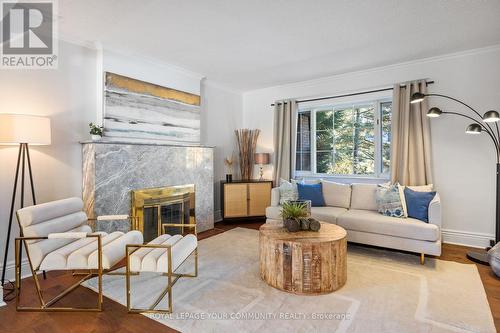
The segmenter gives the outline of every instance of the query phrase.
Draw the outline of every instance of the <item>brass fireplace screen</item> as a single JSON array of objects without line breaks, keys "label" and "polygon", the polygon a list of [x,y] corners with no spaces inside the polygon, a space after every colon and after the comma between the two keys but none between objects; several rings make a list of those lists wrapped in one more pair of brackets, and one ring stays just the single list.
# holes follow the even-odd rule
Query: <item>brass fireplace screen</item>
[{"label": "brass fireplace screen", "polygon": [[133,229],[141,231],[144,236],[144,241],[148,242],[154,239],[159,235],[167,233],[172,234],[184,233],[183,227],[168,227],[164,224],[196,224],[195,213],[195,184],[172,186],[165,187],[134,190],[131,192],[132,202],[132,216],[137,217],[136,224]]}]

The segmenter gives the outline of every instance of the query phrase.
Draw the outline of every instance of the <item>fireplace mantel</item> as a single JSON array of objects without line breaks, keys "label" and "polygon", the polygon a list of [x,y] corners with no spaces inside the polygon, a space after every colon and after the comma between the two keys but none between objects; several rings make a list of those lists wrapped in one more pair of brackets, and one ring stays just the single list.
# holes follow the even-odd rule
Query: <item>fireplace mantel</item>
[{"label": "fireplace mantel", "polygon": [[[203,231],[213,228],[214,219],[213,212],[213,148],[204,146],[179,146],[163,144],[159,144],[120,142],[82,142],[83,160],[83,197],[87,214],[91,217],[102,215],[131,214],[131,190],[189,184],[195,184],[196,192],[196,218],[198,230]],[[129,228],[128,222],[120,221],[113,221],[109,223],[100,225],[99,230],[109,232],[118,230],[125,231]]]},{"label": "fireplace mantel", "polygon": [[101,139],[103,140],[95,141],[90,141],[92,140],[84,141],[80,141],[80,144],[84,145],[87,144],[106,144],[111,145],[115,144],[120,145],[133,145],[156,146],[179,147],[187,147],[191,148],[195,147],[200,148],[215,148],[214,146],[197,144],[196,145],[182,144],[177,144],[158,142],[143,142],[135,141],[133,142],[129,141],[107,140]]}]

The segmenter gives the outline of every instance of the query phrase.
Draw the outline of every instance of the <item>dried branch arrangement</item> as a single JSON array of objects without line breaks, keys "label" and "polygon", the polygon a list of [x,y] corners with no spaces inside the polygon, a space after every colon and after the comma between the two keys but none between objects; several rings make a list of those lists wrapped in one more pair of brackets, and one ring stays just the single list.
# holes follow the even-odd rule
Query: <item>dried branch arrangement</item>
[{"label": "dried branch arrangement", "polygon": [[254,162],[254,154],[256,150],[257,140],[260,133],[259,129],[252,130],[250,129],[241,129],[235,130],[239,151],[239,163],[241,175],[241,179],[251,179],[253,174]]}]

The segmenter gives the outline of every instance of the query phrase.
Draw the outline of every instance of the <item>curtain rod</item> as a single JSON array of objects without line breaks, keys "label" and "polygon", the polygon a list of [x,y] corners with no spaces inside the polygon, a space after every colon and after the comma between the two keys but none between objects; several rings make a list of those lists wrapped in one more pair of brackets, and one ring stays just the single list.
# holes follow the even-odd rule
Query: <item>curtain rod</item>
[{"label": "curtain rod", "polygon": [[[354,93],[339,95],[331,96],[316,98],[300,100],[295,101],[298,103],[308,102],[315,101],[330,99],[360,95],[372,93],[385,91],[389,91],[395,89],[392,87],[388,88],[383,88],[374,90],[358,92]],[[435,81],[427,81],[426,84],[427,86],[435,83],[433,82]],[[288,102],[278,102],[278,104],[282,104],[282,103],[286,104]],[[406,88],[406,86],[402,84],[401,88]],[[275,106],[274,102],[271,106]]]}]

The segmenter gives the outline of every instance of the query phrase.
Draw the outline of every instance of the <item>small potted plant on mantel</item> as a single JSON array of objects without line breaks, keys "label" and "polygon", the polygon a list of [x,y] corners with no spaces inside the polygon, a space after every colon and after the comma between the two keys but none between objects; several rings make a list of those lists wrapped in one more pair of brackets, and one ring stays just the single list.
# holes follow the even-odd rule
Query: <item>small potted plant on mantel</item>
[{"label": "small potted plant on mantel", "polygon": [[308,207],[308,203],[303,201],[294,201],[292,202],[285,202],[282,207],[281,216],[283,219],[283,224],[286,229],[290,232],[305,231],[311,230],[312,231],[319,231],[321,226],[320,222],[313,218],[309,217]]},{"label": "small potted plant on mantel", "polygon": [[103,127],[101,126],[97,126],[97,125],[93,123],[89,123],[90,132],[92,139],[92,141],[98,141],[101,139],[103,132]]}]

